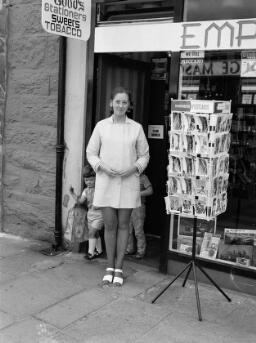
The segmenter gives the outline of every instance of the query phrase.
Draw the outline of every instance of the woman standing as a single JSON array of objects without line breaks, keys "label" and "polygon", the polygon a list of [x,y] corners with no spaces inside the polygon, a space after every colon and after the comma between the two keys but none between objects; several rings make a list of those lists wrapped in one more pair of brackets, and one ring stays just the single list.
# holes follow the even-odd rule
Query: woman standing
[{"label": "woman standing", "polygon": [[87,158],[96,173],[96,178],[95,191],[93,205],[102,209],[104,225],[105,225],[105,241],[107,254],[108,266],[105,276],[103,278],[103,285],[112,283],[120,287],[123,283],[123,273],[122,268],[129,232],[129,223],[132,209],[141,206],[140,189],[140,185],[139,176],[147,166],[149,159],[149,147],[142,126],[138,123],[128,118],[126,114],[129,109],[131,98],[129,92],[121,87],[117,87],[112,94],[110,104],[112,111],[112,116],[106,119],[99,121],[95,127],[87,147]]}]

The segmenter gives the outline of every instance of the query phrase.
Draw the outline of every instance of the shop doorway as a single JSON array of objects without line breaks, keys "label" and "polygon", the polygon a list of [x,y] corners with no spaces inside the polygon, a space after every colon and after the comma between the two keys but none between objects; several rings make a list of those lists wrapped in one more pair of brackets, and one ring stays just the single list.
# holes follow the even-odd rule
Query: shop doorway
[{"label": "shop doorway", "polygon": [[96,64],[96,79],[94,115],[94,125],[100,120],[109,116],[110,112],[109,105],[111,91],[117,86],[123,86],[131,91],[133,102],[133,119],[142,124],[149,143],[150,153],[150,162],[145,172],[149,178],[153,186],[154,194],[147,199],[146,207],[147,213],[144,229],[147,237],[148,245],[145,261],[156,264],[158,267],[160,252],[160,238],[164,229],[166,214],[164,200],[166,193],[166,186],[167,146],[167,133],[165,129],[165,118],[168,114],[169,98],[169,73],[168,73],[170,61],[167,53],[151,52],[145,53],[96,54]]}]

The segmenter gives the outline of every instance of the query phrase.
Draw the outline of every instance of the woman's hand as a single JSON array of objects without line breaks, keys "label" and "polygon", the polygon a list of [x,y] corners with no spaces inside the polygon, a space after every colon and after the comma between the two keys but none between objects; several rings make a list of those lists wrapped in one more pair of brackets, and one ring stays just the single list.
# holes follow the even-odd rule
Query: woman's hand
[{"label": "woman's hand", "polygon": [[120,175],[120,173],[114,170],[109,166],[103,162],[101,162],[99,166],[99,170],[100,169],[106,173],[107,175],[112,176],[116,176]]},{"label": "woman's hand", "polygon": [[128,169],[121,172],[120,175],[122,177],[127,177],[136,173],[138,173],[138,170],[136,166],[132,166],[134,167],[131,167]]}]

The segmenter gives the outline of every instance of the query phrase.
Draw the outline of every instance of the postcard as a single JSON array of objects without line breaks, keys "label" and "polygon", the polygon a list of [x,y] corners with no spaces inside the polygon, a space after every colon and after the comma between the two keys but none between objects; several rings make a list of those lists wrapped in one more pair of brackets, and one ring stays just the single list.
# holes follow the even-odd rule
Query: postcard
[{"label": "postcard", "polygon": [[193,135],[185,134],[187,135],[183,135],[183,151],[189,154],[193,154],[196,153],[195,144],[195,136]]},{"label": "postcard", "polygon": [[171,115],[171,130],[174,131],[181,131],[182,129],[182,114],[179,112],[172,112]]},{"label": "postcard", "polygon": [[195,195],[199,195],[208,196],[209,192],[209,188],[210,184],[209,183],[209,179],[206,177],[196,177],[195,180]]},{"label": "postcard", "polygon": [[196,125],[194,115],[190,113],[183,113],[183,118],[182,116],[183,122],[183,128],[184,132],[194,132],[196,129]]},{"label": "postcard", "polygon": [[182,138],[181,134],[177,133],[170,132],[169,134],[170,144],[170,150],[175,151],[182,151]]},{"label": "postcard", "polygon": [[169,156],[169,172],[177,174],[181,174],[182,170],[182,158],[180,156],[170,155]]},{"label": "postcard", "polygon": [[182,202],[182,213],[187,214],[193,215],[193,199],[188,197],[183,197]]},{"label": "postcard", "polygon": [[172,211],[176,211],[180,212],[181,211],[181,207],[182,205],[180,197],[176,196],[169,196],[170,204],[170,210]]},{"label": "postcard", "polygon": [[209,151],[209,144],[208,146],[209,141],[208,140],[208,136],[205,134],[201,134],[199,135],[195,135],[196,149],[196,154],[204,155],[208,155]]},{"label": "postcard", "polygon": [[208,174],[208,160],[206,158],[202,158],[198,157],[196,160],[196,175],[203,176],[207,176]]},{"label": "postcard", "polygon": [[207,211],[207,198],[205,197],[197,197],[199,198],[195,199],[195,215],[201,216],[204,215],[206,216],[207,212],[206,209]]},{"label": "postcard", "polygon": [[183,160],[183,173],[188,176],[193,176],[195,173],[195,158],[193,157],[185,157]]}]

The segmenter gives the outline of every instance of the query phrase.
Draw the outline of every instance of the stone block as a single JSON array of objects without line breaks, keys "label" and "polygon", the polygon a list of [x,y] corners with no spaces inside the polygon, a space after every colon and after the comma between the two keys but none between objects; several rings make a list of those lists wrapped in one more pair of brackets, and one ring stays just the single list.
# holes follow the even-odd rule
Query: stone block
[{"label": "stone block", "polygon": [[9,96],[14,97],[18,95],[24,95],[26,94],[32,96],[36,95],[49,96],[50,94],[50,77],[51,73],[44,68],[40,69],[25,69],[11,69],[9,72],[9,79],[7,91]]},{"label": "stone block", "polygon": [[[39,231],[46,228],[53,228],[54,224],[54,198],[45,197],[38,195],[24,194],[26,193],[10,192],[6,191],[7,196],[4,203],[4,218],[5,224],[10,223],[18,225],[22,224],[27,226],[33,231]],[[4,226],[8,228],[8,224]]]},{"label": "stone block", "polygon": [[54,173],[55,171],[55,158],[56,156],[54,151],[51,155],[48,153],[43,153],[39,154],[35,152],[24,151],[21,149],[17,151],[15,150],[10,154],[8,154],[8,160],[11,164],[22,169],[35,171],[39,171],[42,173]]},{"label": "stone block", "polygon": [[12,164],[8,164],[7,173],[8,173],[5,177],[5,185],[10,189],[14,189],[25,192],[25,193],[36,194],[52,198],[54,198],[55,194],[55,173],[47,173],[43,174],[41,171],[37,172],[31,170],[23,169],[19,167]]},{"label": "stone block", "polygon": [[44,126],[51,126],[56,128],[57,124],[57,95],[53,94],[47,97],[38,95],[32,97],[28,95],[22,95],[12,96],[11,100],[7,102],[8,120],[16,122],[22,122],[23,124],[30,123],[36,124]]},{"label": "stone block", "polygon": [[6,136],[7,134],[6,143],[8,144],[17,145],[20,147],[16,150],[20,150],[22,144],[25,151],[29,146],[29,150],[33,149],[35,153],[36,151],[40,152],[43,150],[45,156],[45,152],[52,152],[55,150],[56,140],[56,130],[54,127],[48,126],[19,123],[15,123],[6,122]]},{"label": "stone block", "polygon": [[10,36],[20,36],[22,40],[27,35],[36,34],[40,33],[46,35],[46,34],[42,27],[41,22],[41,2],[34,3],[36,2],[31,2],[21,4],[17,4],[9,9],[9,32]]},{"label": "stone block", "polygon": [[26,39],[20,39],[20,37],[14,36],[11,37],[8,42],[8,58],[11,68],[22,69],[27,68],[32,69],[41,68],[39,69],[45,68],[45,73],[49,73],[49,70],[55,70],[58,63],[58,41],[55,37],[53,38],[50,36],[44,36],[35,34],[27,36]]}]

